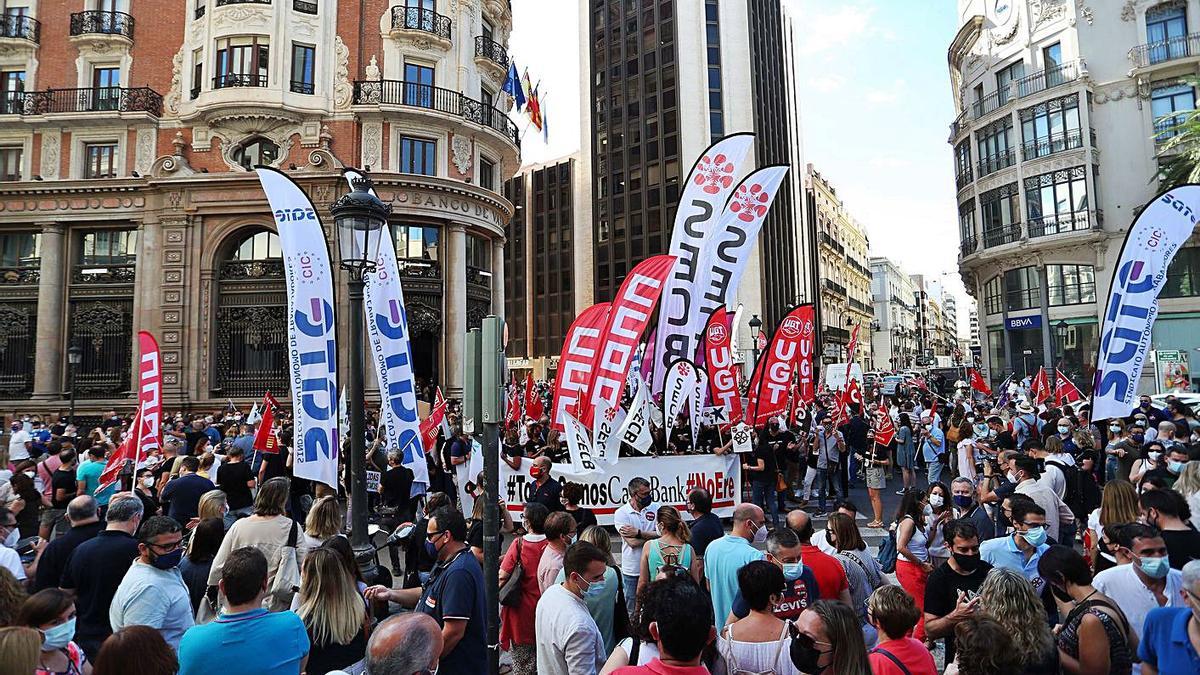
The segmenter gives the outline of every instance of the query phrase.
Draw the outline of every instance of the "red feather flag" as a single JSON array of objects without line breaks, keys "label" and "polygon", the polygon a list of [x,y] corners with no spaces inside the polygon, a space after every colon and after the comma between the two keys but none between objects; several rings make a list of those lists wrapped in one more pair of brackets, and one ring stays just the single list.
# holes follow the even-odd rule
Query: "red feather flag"
[{"label": "red feather flag", "polygon": [[875,417],[874,434],[875,442],[880,445],[889,445],[893,440],[896,433],[896,429],[892,420],[886,407],[881,403],[878,408]]},{"label": "red feather flag", "polygon": [[420,422],[419,428],[424,450],[427,453],[431,452],[435,446],[439,427],[445,418],[447,405],[443,399],[440,403],[435,404],[429,416]]},{"label": "red feather flag", "polygon": [[967,369],[970,385],[973,389],[982,393],[988,396],[992,395],[992,391],[985,380],[979,372],[979,371],[973,368],[969,368]]},{"label": "red feather flag", "polygon": [[279,452],[279,445],[278,440],[273,431],[274,414],[279,402],[267,391],[262,402],[262,418],[256,431],[253,441],[253,449],[269,454],[275,454]]},{"label": "red feather flag", "polygon": [[1073,403],[1083,399],[1082,392],[1066,377],[1059,373],[1057,377],[1057,382],[1055,398],[1059,406],[1069,403]]},{"label": "red feather flag", "polygon": [[1044,367],[1041,367],[1038,372],[1032,383],[1032,395],[1034,399],[1034,404],[1038,405],[1051,399],[1052,393],[1046,372]]},{"label": "red feather flag", "polygon": [[534,382],[531,371],[527,377],[524,394],[525,408],[525,417],[536,421],[540,419],[544,412],[544,404],[541,397],[537,392],[534,386]]}]

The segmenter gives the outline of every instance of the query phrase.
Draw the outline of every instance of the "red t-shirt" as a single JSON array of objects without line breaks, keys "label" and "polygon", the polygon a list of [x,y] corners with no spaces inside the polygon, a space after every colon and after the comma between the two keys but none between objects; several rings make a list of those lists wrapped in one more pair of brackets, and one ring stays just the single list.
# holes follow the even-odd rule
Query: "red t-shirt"
[{"label": "red t-shirt", "polygon": [[848,590],[849,586],[845,571],[840,562],[831,556],[819,550],[816,546],[806,544],[801,546],[802,560],[804,566],[812,570],[816,578],[821,600],[837,600],[843,590]]},{"label": "red t-shirt", "polygon": [[912,675],[937,675],[934,659],[932,655],[922,642],[909,637],[896,640],[888,640],[879,644],[867,654],[873,675],[904,675],[904,671],[885,655],[877,652],[881,650],[887,651],[905,666]]},{"label": "red t-shirt", "polygon": [[500,568],[502,572],[511,572],[516,564],[516,549],[519,541],[521,552],[522,572],[521,587],[521,599],[515,607],[501,606],[501,625],[500,640],[501,648],[507,651],[511,649],[511,644],[530,645],[536,644],[536,634],[535,625],[537,604],[541,596],[537,572],[541,557],[547,545],[546,539],[531,543],[523,537],[512,542],[501,562]]},{"label": "red t-shirt", "polygon": [[616,669],[612,675],[708,675],[710,671],[705,666],[673,666],[664,664],[656,658],[646,664],[639,666],[628,666]]}]

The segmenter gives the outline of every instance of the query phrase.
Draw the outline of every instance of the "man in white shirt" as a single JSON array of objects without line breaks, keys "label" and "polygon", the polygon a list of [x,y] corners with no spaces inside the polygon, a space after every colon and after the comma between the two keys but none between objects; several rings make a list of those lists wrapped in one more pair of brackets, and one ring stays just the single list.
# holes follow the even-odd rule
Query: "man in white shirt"
[{"label": "man in white shirt", "polygon": [[646,541],[659,537],[656,522],[656,515],[659,505],[652,501],[650,486],[646,478],[636,477],[628,482],[628,501],[615,511],[614,524],[622,540],[621,569],[626,605],[629,612],[633,611],[641,568],[642,547]]},{"label": "man in white shirt", "polygon": [[[1117,544],[1131,557],[1131,562],[1104,570],[1094,577],[1093,586],[1100,592],[1108,596],[1124,613],[1140,642],[1146,617],[1152,609],[1163,607],[1185,607],[1182,596],[1183,580],[1181,572],[1169,567],[1167,546],[1157,528],[1136,523],[1120,527]],[[1135,664],[1132,671],[1135,675],[1140,673],[1140,666]]]},{"label": "man in white shirt", "polygon": [[[1075,518],[1068,506],[1045,483],[1040,481],[1041,476],[1037,468],[1037,461],[1032,457],[1025,455],[1018,455],[1012,459],[1013,472],[1009,476],[1010,480],[1016,479],[1016,493],[1027,495],[1045,511],[1047,534],[1056,541],[1060,541],[1061,526],[1074,524]],[[1069,545],[1073,542],[1064,542]]]},{"label": "man in white shirt", "polygon": [[8,454],[10,462],[16,463],[30,458],[30,451],[32,444],[32,437],[29,432],[25,430],[23,424],[19,421],[12,421],[10,428],[11,434],[8,447]]},{"label": "man in white shirt", "polygon": [[607,560],[606,553],[588,542],[579,542],[568,549],[563,563],[564,581],[546,589],[538,603],[536,611],[537,661],[538,675],[595,675],[604,664],[607,658],[602,635],[584,599],[603,592]]}]

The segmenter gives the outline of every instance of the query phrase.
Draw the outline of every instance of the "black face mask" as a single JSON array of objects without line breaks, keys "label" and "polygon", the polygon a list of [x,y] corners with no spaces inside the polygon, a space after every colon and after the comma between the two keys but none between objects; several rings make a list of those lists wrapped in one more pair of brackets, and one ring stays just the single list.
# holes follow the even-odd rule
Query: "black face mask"
[{"label": "black face mask", "polygon": [[817,648],[813,639],[805,634],[801,633],[793,636],[789,649],[791,662],[798,670],[811,675],[818,675],[828,666],[817,666],[821,656],[825,653]]},{"label": "black face mask", "polygon": [[1055,584],[1049,584],[1050,589],[1056,599],[1064,603],[1068,603],[1073,601],[1073,599],[1065,590],[1061,589]]},{"label": "black face mask", "polygon": [[965,572],[974,572],[978,567],[982,557],[978,554],[974,555],[964,554],[953,552],[951,554],[957,566]]}]

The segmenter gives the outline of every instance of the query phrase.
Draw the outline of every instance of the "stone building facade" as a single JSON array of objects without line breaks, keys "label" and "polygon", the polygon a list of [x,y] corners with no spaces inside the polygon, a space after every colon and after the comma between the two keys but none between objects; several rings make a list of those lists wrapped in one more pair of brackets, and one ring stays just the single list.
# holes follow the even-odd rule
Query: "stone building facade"
[{"label": "stone building facade", "polygon": [[[503,232],[514,210],[501,187],[519,166],[519,136],[500,92],[508,61],[505,47],[512,25],[508,0],[366,0],[358,4],[290,0],[185,0],[167,12],[157,3],[128,0],[7,0],[0,28],[0,386],[0,411],[53,413],[66,409],[73,381],[80,414],[126,407],[132,398],[137,331],[150,330],[162,348],[165,408],[203,409],[259,398],[268,388],[286,403],[286,297],[278,239],[264,194],[250,168],[261,163],[285,171],[310,195],[322,218],[336,268],[336,245],[329,207],[347,188],[339,170],[348,165],[369,170],[380,198],[393,205],[391,222],[404,281],[417,377],[438,382],[450,397],[462,389],[464,332],[490,313],[503,314]],[[345,336],[350,321],[343,276],[338,279],[339,330]],[[84,350],[73,376],[66,354],[72,345]]]}]

